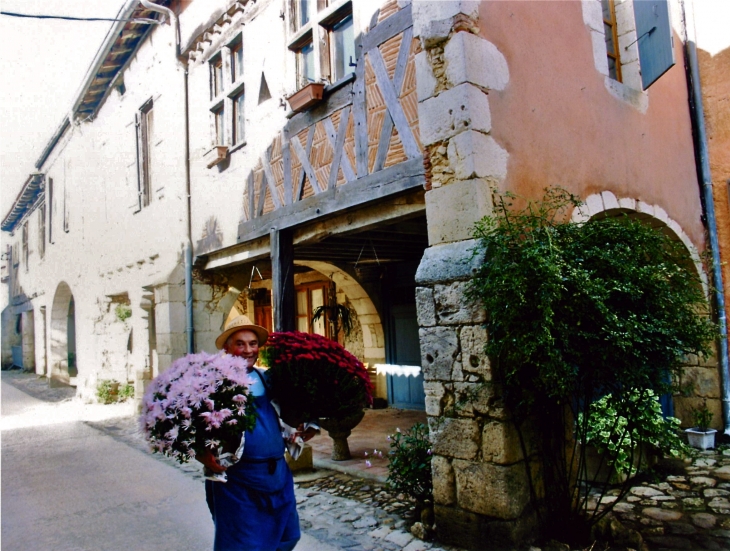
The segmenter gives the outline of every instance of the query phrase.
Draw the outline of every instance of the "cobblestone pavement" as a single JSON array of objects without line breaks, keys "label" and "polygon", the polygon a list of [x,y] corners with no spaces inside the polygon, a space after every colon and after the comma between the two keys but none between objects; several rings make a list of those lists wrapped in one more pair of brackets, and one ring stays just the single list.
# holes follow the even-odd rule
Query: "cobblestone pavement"
[{"label": "cobblestone pavement", "polygon": [[[614,514],[627,529],[639,531],[650,550],[675,550],[680,549],[703,550],[730,550],[730,450],[698,452],[694,459],[677,470],[677,474],[667,475],[661,483],[646,483],[632,487],[628,495],[614,506]],[[603,498],[604,503],[616,501],[617,492],[613,491]]]}]

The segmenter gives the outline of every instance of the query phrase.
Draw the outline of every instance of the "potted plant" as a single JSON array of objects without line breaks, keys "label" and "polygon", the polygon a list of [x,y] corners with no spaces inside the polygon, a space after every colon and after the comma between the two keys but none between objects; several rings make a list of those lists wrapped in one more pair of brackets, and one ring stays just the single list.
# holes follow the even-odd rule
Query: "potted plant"
[{"label": "potted plant", "polygon": [[301,423],[318,419],[321,426],[326,429],[333,440],[332,460],[345,460],[351,458],[347,441],[351,431],[364,417],[364,408],[372,403],[372,386],[367,370],[361,362],[336,342],[319,335],[295,332],[273,332],[260,356],[264,365],[268,366],[273,398],[279,404],[282,418],[289,425],[295,427]]},{"label": "potted plant", "polygon": [[687,434],[689,445],[702,450],[706,450],[715,447],[715,436],[716,430],[709,427],[714,415],[708,408],[705,399],[701,407],[692,409],[692,414],[695,427],[686,429],[685,432]]}]

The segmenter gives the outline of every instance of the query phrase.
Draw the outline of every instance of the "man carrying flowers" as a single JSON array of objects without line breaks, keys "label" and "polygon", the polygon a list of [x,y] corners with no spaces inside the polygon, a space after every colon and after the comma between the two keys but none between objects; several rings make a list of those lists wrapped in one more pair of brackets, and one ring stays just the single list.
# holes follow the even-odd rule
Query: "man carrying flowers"
[{"label": "man carrying flowers", "polygon": [[[196,458],[212,473],[226,473],[227,482],[205,481],[207,502],[215,524],[214,551],[291,551],[300,538],[299,518],[296,508],[292,474],[284,458],[285,443],[283,439],[278,414],[270,402],[265,372],[250,366],[253,383],[250,387],[250,398],[255,401],[256,419],[255,427],[245,432],[245,443],[240,460],[227,468],[222,465],[212,449],[197,453]],[[231,320],[216,341],[216,346],[231,355],[243,358],[251,366],[257,361],[260,347],[266,343],[269,334],[265,328],[254,324],[244,315]],[[296,434],[306,441],[314,435],[314,430]]]}]

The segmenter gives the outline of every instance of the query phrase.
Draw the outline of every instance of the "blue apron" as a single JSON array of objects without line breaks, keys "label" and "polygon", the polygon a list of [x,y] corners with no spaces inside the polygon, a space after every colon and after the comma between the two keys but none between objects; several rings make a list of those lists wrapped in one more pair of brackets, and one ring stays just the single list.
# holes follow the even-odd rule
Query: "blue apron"
[{"label": "blue apron", "polygon": [[[254,397],[258,419],[253,430],[246,432],[244,450],[240,461],[226,470],[227,483],[205,480],[206,498],[215,526],[214,551],[291,551],[300,538],[299,518],[296,508],[292,474],[284,458],[284,444],[277,414],[264,391],[264,395]],[[264,383],[264,379],[259,370],[255,371]]]}]

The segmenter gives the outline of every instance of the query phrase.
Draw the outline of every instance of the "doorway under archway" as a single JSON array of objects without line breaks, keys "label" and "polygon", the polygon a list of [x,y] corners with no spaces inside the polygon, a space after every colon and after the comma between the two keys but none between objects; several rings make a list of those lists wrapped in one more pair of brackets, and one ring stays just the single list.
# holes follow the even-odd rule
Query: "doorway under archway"
[{"label": "doorway under archway", "polygon": [[50,350],[51,362],[50,377],[52,382],[75,386],[75,380],[78,373],[76,355],[76,338],[75,305],[73,294],[67,283],[61,281],[56,290],[51,311],[50,332]]}]

